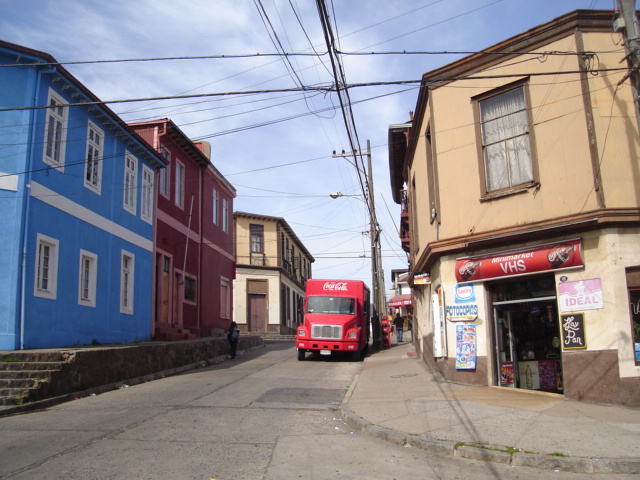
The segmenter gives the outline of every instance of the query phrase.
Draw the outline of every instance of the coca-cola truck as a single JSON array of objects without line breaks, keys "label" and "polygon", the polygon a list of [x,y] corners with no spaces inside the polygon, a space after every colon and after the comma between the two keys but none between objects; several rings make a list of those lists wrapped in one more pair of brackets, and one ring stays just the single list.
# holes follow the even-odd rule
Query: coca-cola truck
[{"label": "coca-cola truck", "polygon": [[306,351],[321,355],[335,355],[337,351],[351,353],[354,359],[359,360],[363,358],[369,343],[370,295],[369,289],[363,281],[343,280],[325,280],[311,279],[306,282],[306,295],[304,305],[304,323],[297,328],[296,341],[298,360],[305,360]]}]

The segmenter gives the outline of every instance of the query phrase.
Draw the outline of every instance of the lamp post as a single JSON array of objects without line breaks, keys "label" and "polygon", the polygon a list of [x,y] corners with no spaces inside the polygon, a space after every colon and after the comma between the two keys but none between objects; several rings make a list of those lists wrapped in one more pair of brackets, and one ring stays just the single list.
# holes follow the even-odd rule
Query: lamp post
[{"label": "lamp post", "polygon": [[366,171],[367,181],[367,190],[368,202],[358,196],[346,195],[340,192],[331,193],[330,197],[334,199],[341,197],[346,197],[355,198],[366,204],[368,208],[370,221],[371,263],[374,313],[373,311],[373,344],[374,350],[380,350],[382,346],[382,330],[380,320],[380,315],[386,314],[386,305],[384,292],[380,254],[379,243],[379,230],[375,213],[374,197],[372,175],[372,168],[370,148],[370,142],[367,140],[367,152],[356,152],[349,154],[346,153],[338,154],[334,152],[333,157],[343,157],[367,154],[368,160],[368,174]]}]

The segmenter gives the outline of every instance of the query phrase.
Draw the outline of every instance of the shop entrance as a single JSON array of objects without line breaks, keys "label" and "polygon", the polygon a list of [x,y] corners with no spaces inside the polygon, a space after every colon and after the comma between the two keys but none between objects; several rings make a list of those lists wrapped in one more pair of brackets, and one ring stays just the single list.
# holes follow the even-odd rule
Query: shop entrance
[{"label": "shop entrance", "polygon": [[563,392],[561,351],[560,344],[560,328],[556,300],[555,285],[553,275],[522,280],[495,283],[490,286],[493,306],[494,345],[496,374],[496,384],[504,387],[519,388],[559,393]]}]

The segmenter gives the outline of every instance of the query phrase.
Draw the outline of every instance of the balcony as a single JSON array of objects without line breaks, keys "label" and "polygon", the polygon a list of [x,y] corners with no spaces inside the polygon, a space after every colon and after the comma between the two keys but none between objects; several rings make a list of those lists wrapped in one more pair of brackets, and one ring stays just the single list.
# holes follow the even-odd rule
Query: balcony
[{"label": "balcony", "polygon": [[263,253],[256,253],[252,252],[250,255],[250,265],[255,266],[266,266],[266,255]]}]

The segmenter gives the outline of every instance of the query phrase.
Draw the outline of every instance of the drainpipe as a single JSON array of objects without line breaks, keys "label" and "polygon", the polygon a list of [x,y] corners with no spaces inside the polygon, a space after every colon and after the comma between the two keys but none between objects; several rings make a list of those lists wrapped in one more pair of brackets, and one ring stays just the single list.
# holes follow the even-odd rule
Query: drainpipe
[{"label": "drainpipe", "polygon": [[[23,188],[25,200],[23,203],[22,216],[23,220],[22,225],[22,248],[21,271],[20,294],[20,311],[19,340],[18,350],[24,350],[24,344],[25,312],[26,307],[25,303],[26,293],[26,268],[28,251],[27,247],[28,241],[28,220],[27,215],[30,210],[31,197],[30,190],[34,159],[33,158],[33,151],[35,143],[35,122],[37,111],[34,107],[30,113],[31,137],[29,144],[27,146],[27,153],[28,165],[25,174],[25,179]],[[36,83],[34,91],[33,103],[32,107],[36,106],[42,75],[56,73],[58,68],[53,67],[48,69],[40,70],[37,73]]]}]

